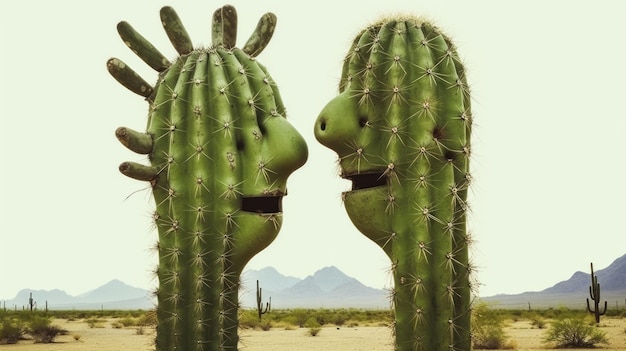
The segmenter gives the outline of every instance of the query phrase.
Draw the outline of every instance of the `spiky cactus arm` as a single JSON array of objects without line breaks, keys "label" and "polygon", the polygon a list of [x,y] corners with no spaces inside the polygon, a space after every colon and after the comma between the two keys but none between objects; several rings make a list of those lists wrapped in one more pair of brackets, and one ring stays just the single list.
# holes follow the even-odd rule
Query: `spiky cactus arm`
[{"label": "spiky cactus arm", "polygon": [[110,72],[117,80],[132,91],[146,98],[150,105],[147,132],[143,133],[120,127],[116,133],[119,140],[132,151],[149,156],[150,166],[126,161],[119,170],[129,177],[150,182],[156,204],[154,220],[159,233],[158,249],[160,261],[156,272],[159,282],[157,294],[158,303],[157,350],[236,350],[238,341],[238,296],[240,275],[247,262],[275,239],[282,222],[281,196],[286,195],[287,176],[306,162],[307,148],[302,136],[285,120],[285,110],[276,85],[265,69],[255,58],[267,45],[274,30],[276,19],[270,12],[262,17],[254,33],[242,49],[235,48],[237,17],[234,7],[226,6],[214,12],[212,30],[213,45],[209,48],[194,49],[190,39],[178,16],[171,7],[161,9],[161,20],[168,37],[180,55],[171,63],[125,21],[117,25],[120,36],[138,56],[159,73],[159,79],[153,88],[119,59],[110,59],[107,65]]},{"label": "spiky cactus arm", "polygon": [[346,57],[338,96],[327,104],[316,121],[315,132],[317,140],[338,153],[342,177],[352,180],[352,190],[343,194],[345,207],[351,220],[360,231],[383,249],[391,260],[394,283],[392,295],[395,312],[396,350],[470,350],[470,293],[468,247],[469,238],[466,230],[467,192],[469,181],[470,130],[471,126],[470,99],[463,67],[450,40],[432,25],[419,19],[408,17],[382,20],[359,33]]}]

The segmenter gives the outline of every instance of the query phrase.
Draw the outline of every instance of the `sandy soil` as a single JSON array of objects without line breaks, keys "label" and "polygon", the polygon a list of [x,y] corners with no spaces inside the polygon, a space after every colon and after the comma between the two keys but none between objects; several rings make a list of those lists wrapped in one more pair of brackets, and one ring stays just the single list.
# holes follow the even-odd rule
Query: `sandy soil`
[{"label": "sandy soil", "polygon": [[[274,329],[269,331],[247,330],[239,332],[242,339],[240,351],[292,351],[296,350],[317,351],[337,350],[342,351],[393,351],[393,338],[389,329],[385,327],[360,327],[350,328],[324,327],[317,336],[311,337],[304,328],[290,330]],[[0,351],[25,351],[148,351],[153,349],[154,330],[146,328],[142,335],[138,335],[136,328],[113,328],[110,324],[116,320],[109,320],[97,328],[90,328],[84,320],[69,321],[56,319],[53,324],[69,331],[67,335],[60,336],[51,344],[34,344],[27,339],[14,345],[0,345]],[[519,321],[511,324],[506,328],[506,332],[519,351],[549,351],[549,347],[542,343],[543,335],[547,329],[533,329],[528,321]],[[626,351],[626,319],[603,318],[601,325],[611,343],[601,350],[608,351]]]}]

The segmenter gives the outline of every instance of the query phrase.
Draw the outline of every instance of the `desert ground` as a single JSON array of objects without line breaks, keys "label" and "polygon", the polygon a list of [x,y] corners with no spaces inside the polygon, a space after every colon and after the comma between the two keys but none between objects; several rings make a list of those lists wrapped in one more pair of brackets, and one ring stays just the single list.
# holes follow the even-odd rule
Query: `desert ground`
[{"label": "desert ground", "polygon": [[[240,347],[240,351],[291,351],[298,350],[325,351],[329,350],[350,351],[393,351],[393,338],[388,327],[374,326],[344,327],[326,326],[314,337],[309,335],[307,327],[288,330],[281,328],[274,328],[268,331],[256,330],[242,330],[240,334],[242,341]],[[139,334],[136,327],[114,328],[115,319],[109,319],[97,327],[91,327],[83,320],[70,321],[56,318],[53,324],[67,330],[67,334],[56,338],[54,343],[46,344],[36,344],[26,339],[12,345],[0,345],[0,350],[15,351],[139,351],[153,350],[152,341],[154,337],[154,329],[146,328]],[[520,351],[547,351],[551,347],[542,343],[543,335],[547,329],[533,328],[529,321],[519,320],[509,324],[506,329],[510,341]],[[609,351],[626,350],[626,318],[604,318],[601,322],[601,328],[605,331],[610,341],[610,345],[604,345],[599,349]]]}]

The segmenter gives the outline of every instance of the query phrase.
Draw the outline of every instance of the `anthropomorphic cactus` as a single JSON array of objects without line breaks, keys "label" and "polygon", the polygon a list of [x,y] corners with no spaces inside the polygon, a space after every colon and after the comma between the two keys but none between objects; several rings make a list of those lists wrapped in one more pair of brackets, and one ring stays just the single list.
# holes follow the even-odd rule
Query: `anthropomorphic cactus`
[{"label": "anthropomorphic cactus", "polygon": [[255,58],[268,44],[274,30],[276,19],[270,12],[262,17],[254,33],[242,49],[236,47],[237,16],[234,7],[226,6],[214,12],[212,27],[213,46],[206,48],[194,48],[179,18],[171,7],[161,9],[161,21],[170,40],[180,55],[171,62],[126,22],[119,23],[118,32],[126,44],[144,61],[159,73],[156,85],[152,87],[120,60],[113,58],[107,62],[108,71],[123,85],[149,101],[147,133],[143,133],[120,127],[116,133],[119,140],[132,151],[148,155],[150,165],[127,162],[120,164],[120,171],[129,177],[150,182],[156,204],[154,220],[159,233],[158,250],[157,331],[156,350],[236,350],[238,342],[238,296],[240,275],[247,262],[275,239],[282,222],[281,198],[286,194],[287,177],[306,162],[307,148],[302,136],[285,120],[285,110],[276,85],[265,69]]},{"label": "anthropomorphic cactus", "polygon": [[429,23],[416,18],[386,18],[361,31],[354,41],[345,59],[338,96],[328,103],[321,112],[315,124],[315,133],[317,140],[338,153],[342,177],[352,181],[352,190],[342,194],[349,217],[359,230],[383,249],[391,260],[394,284],[391,295],[395,309],[396,350],[470,350],[470,292],[468,248],[469,238],[466,230],[467,192],[470,180],[469,169],[471,116],[469,94],[464,69],[449,38]]}]

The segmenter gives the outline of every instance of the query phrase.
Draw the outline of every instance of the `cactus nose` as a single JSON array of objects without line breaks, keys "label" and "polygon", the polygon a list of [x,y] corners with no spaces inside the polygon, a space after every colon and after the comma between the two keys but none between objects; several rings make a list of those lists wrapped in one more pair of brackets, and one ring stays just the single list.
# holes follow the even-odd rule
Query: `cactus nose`
[{"label": "cactus nose", "polygon": [[356,109],[356,104],[345,94],[340,94],[326,105],[316,120],[314,133],[317,140],[322,144],[328,147],[341,155],[343,153],[348,151],[347,147],[350,141],[354,141],[360,132],[361,128]]},{"label": "cactus nose", "polygon": [[326,129],[326,122],[324,119],[320,121],[320,123],[319,127],[321,131],[325,131]]}]

